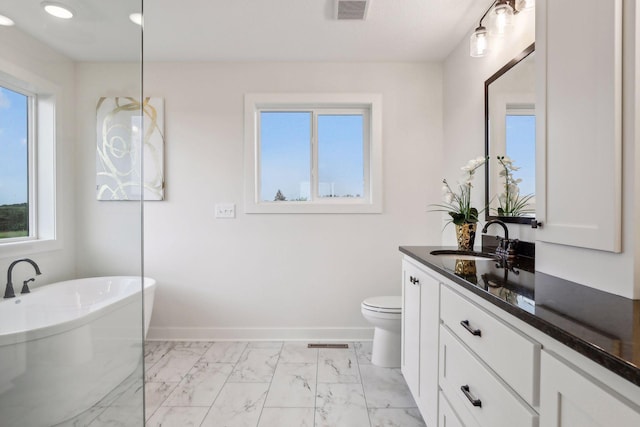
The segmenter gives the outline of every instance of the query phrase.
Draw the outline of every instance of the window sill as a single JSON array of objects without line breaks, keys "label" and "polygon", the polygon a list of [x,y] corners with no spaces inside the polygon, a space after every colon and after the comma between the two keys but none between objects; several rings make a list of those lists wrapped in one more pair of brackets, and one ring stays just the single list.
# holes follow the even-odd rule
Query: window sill
[{"label": "window sill", "polygon": [[280,202],[276,203],[246,203],[245,208],[247,214],[377,214],[382,213],[382,207],[381,203],[309,203],[285,202]]},{"label": "window sill", "polygon": [[29,240],[7,243],[0,243],[0,258],[4,258],[17,257],[29,255],[36,253],[48,252],[61,249],[62,247],[62,242],[58,239],[42,239],[38,240]]}]

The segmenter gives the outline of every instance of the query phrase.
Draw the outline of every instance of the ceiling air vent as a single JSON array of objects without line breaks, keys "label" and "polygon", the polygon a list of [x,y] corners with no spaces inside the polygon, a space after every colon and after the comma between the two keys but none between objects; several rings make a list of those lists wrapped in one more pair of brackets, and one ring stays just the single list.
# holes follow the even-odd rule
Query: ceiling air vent
[{"label": "ceiling air vent", "polygon": [[364,20],[366,16],[368,8],[368,4],[371,0],[335,0],[336,20]]}]

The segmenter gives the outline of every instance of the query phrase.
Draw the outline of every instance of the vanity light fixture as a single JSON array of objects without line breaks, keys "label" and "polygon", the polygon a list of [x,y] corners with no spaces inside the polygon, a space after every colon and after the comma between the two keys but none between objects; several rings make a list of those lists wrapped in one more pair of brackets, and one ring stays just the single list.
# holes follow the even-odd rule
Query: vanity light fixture
[{"label": "vanity light fixture", "polygon": [[143,17],[141,13],[133,13],[129,15],[129,19],[134,23],[138,25],[142,26],[143,22]]},{"label": "vanity light fixture", "polygon": [[491,34],[500,37],[504,36],[513,26],[513,17],[516,12],[514,11],[515,0],[498,0],[493,9],[491,15],[492,21],[491,30]]},{"label": "vanity light fixture", "polygon": [[[490,50],[490,36],[497,37],[501,37],[508,33],[513,24],[513,16],[521,11],[529,11],[535,9],[535,0],[494,0],[482,16],[477,27],[471,35],[470,40],[470,56],[475,57],[484,57]],[[490,22],[488,25],[489,31],[483,24],[484,18],[489,18]]]},{"label": "vanity light fixture", "polygon": [[55,17],[63,19],[71,19],[74,15],[72,11],[66,6],[59,3],[46,1],[41,3],[41,5],[47,13]]},{"label": "vanity light fixture", "polygon": [[485,56],[488,52],[488,36],[487,29],[480,23],[471,36],[470,41],[470,56],[475,57],[481,57]]},{"label": "vanity light fixture", "polygon": [[475,57],[482,57],[486,55],[489,51],[489,46],[488,33],[487,29],[482,25],[483,21],[489,12],[493,7],[497,0],[492,2],[492,3],[482,16],[477,27],[472,34],[470,38],[470,56]]},{"label": "vanity light fixture", "polygon": [[15,25],[14,21],[11,19],[3,15],[0,15],[0,26],[11,26]]}]

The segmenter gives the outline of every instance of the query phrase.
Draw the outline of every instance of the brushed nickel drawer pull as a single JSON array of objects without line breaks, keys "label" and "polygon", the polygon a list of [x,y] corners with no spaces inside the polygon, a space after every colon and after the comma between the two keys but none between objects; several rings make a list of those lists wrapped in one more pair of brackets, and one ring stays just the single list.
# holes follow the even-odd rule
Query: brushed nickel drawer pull
[{"label": "brushed nickel drawer pull", "polygon": [[474,407],[481,407],[482,405],[481,400],[476,398],[471,395],[469,386],[468,385],[464,385],[460,387],[460,388],[463,393],[471,403]]},{"label": "brushed nickel drawer pull", "polygon": [[464,320],[459,322],[467,331],[469,331],[472,335],[481,337],[481,330],[479,329],[473,329],[471,328],[468,320]]}]

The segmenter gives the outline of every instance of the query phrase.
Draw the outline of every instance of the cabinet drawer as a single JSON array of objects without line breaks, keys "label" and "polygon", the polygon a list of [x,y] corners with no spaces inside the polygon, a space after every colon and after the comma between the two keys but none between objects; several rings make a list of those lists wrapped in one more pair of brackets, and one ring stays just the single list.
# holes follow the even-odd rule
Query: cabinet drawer
[{"label": "cabinet drawer", "polygon": [[440,329],[440,386],[454,411],[458,414],[464,425],[473,425],[477,424],[482,427],[538,427],[538,416],[533,409],[529,406],[502,381],[483,365],[446,327],[442,325]]},{"label": "cabinet drawer", "polygon": [[465,426],[455,413],[455,412],[451,407],[445,396],[440,391],[439,396],[439,418],[438,427],[478,427],[474,424],[468,424]]},{"label": "cabinet drawer", "polygon": [[539,394],[540,344],[532,340],[464,297],[444,285],[441,291],[441,318],[444,324],[461,340],[532,406],[538,406]]}]

